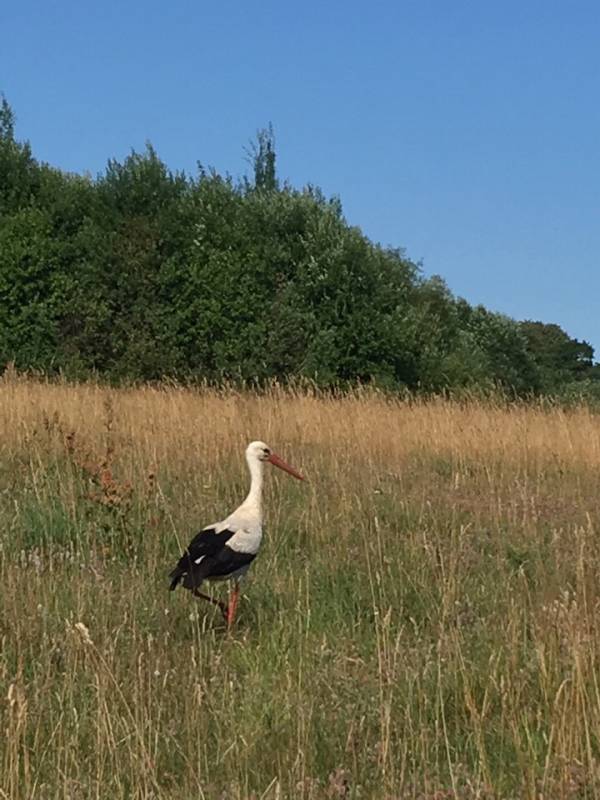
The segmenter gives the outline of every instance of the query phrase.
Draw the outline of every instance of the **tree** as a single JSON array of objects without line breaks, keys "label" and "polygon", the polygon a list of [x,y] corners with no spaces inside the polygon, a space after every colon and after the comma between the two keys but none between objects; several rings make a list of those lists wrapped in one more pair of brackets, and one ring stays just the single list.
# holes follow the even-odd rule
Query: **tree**
[{"label": "tree", "polygon": [[18,210],[31,203],[36,197],[39,187],[40,167],[32,156],[29,144],[17,142],[14,136],[15,115],[3,95],[0,105],[0,216]]},{"label": "tree", "polygon": [[580,380],[590,376],[592,372],[594,352],[593,347],[586,342],[572,338],[557,324],[528,320],[521,323],[520,327],[527,341],[528,348],[540,370],[543,388],[547,390],[554,390],[562,384],[574,380]]},{"label": "tree", "polygon": [[499,386],[517,394],[526,394],[537,391],[540,387],[539,371],[533,357],[527,348],[527,341],[518,322],[505,315],[492,312],[480,305],[473,307],[462,299],[457,301],[457,311],[461,333],[459,339],[460,347],[459,351],[463,354],[467,365],[468,385]]},{"label": "tree", "polygon": [[57,245],[53,240],[51,223],[45,211],[33,208],[26,208],[2,220],[0,227],[0,365],[13,361],[18,368],[49,370],[60,366],[56,361],[58,339],[57,318],[61,304],[61,284],[58,270]]},{"label": "tree", "polygon": [[251,143],[247,151],[247,155],[252,165],[254,174],[254,187],[258,190],[274,191],[278,189],[278,183],[276,175],[276,162],[275,139],[271,122],[268,127],[257,132],[256,141]]},{"label": "tree", "polygon": [[0,113],[0,139],[5,140],[14,141],[14,128],[15,118],[14,113],[3,94],[1,94]]},{"label": "tree", "polygon": [[110,160],[104,173],[95,179],[67,174],[34,160],[28,144],[15,140],[15,115],[4,97],[0,103],[0,363],[14,360],[18,366],[52,372],[60,369],[75,377],[94,373],[110,379],[159,379],[166,376],[216,381],[234,379],[250,384],[307,376],[323,386],[343,386],[358,382],[431,391],[467,386],[503,386],[519,394],[571,385],[599,384],[591,345],[571,338],[558,326],[534,322],[522,323],[456,299],[440,277],[424,279],[419,268],[399,249],[381,248],[345,220],[340,202],[310,185],[301,190],[277,182],[274,128],[261,129],[249,151],[255,179],[238,181],[201,168],[197,178],[169,171],[151,146],[120,161]]}]

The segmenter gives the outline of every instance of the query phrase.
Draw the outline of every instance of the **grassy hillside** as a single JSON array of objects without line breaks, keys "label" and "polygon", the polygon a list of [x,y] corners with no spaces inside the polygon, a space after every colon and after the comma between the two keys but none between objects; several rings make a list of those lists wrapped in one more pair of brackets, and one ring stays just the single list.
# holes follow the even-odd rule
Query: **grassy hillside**
[{"label": "grassy hillside", "polygon": [[[0,385],[0,729],[0,798],[160,798],[165,800],[275,798],[579,798],[600,796],[599,575],[600,419],[587,411],[466,404],[392,402],[371,393],[337,400],[273,391],[268,396],[164,389],[111,390],[91,385],[75,387],[21,381],[8,375]],[[274,470],[267,477],[267,536],[244,591],[235,628],[229,636],[217,611],[182,592],[168,593],[166,574],[193,532],[234,508],[247,489],[243,447],[252,438],[262,438],[309,477],[303,485]]]}]

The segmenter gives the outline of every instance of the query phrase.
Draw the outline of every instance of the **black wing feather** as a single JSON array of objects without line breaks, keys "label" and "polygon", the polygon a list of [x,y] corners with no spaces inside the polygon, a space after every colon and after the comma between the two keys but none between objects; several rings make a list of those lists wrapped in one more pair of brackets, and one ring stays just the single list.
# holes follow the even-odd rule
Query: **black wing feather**
[{"label": "black wing feather", "polygon": [[199,565],[194,564],[192,569],[188,569],[183,577],[182,584],[184,588],[191,590],[198,589],[204,579],[217,578],[225,578],[234,573],[242,567],[251,563],[255,559],[255,554],[238,552],[225,545],[217,555],[204,557]]},{"label": "black wing feather", "polygon": [[237,571],[241,568],[250,564],[257,555],[254,553],[242,552],[234,550],[226,544],[222,549],[211,561],[211,567],[210,576],[226,576]]},{"label": "black wing feather", "polygon": [[[171,579],[170,589],[174,590],[181,580],[186,576],[190,579],[185,581],[184,585],[191,583],[187,588],[198,586],[207,575],[211,574],[211,565],[225,546],[227,542],[236,532],[226,529],[217,533],[214,528],[201,530],[191,541],[174,569],[169,575]],[[199,565],[194,562],[203,556]]]}]

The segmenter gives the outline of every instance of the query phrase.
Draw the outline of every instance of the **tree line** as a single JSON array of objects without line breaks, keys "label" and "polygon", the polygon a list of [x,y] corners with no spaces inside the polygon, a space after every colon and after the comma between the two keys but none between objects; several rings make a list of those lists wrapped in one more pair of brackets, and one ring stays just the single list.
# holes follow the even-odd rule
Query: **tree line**
[{"label": "tree line", "polygon": [[600,397],[600,371],[589,343],[572,338],[556,324],[515,320],[454,296],[440,277],[427,278],[402,250],[378,246],[345,220],[339,200],[310,185],[300,189],[278,182],[273,130],[261,131],[250,151],[252,175],[239,180],[199,167],[195,176],[169,170],[150,145],[120,161],[110,159],[104,172],[95,178],[64,172],[34,158],[29,143],[16,139],[13,109],[4,98],[0,108],[0,365],[76,378],[97,376],[110,380],[238,381],[255,386],[273,380],[308,379],[323,387],[364,383],[431,392],[467,388],[501,387],[515,394],[586,392]]}]

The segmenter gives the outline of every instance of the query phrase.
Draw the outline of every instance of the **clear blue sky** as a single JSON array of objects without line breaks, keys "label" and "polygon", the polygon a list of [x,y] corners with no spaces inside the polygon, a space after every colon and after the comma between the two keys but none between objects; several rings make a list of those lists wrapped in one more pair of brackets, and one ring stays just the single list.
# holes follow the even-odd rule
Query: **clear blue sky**
[{"label": "clear blue sky", "polygon": [[120,158],[150,140],[170,167],[194,170],[197,161],[240,176],[246,169],[243,149],[258,127],[274,122],[281,175],[299,186],[309,181],[341,197],[347,218],[375,240],[402,247],[430,273],[441,274],[455,293],[516,317],[558,322],[572,335],[589,341],[600,351],[600,6],[597,2],[436,0],[361,2],[352,1],[194,0],[21,1],[1,4],[0,87],[18,115],[17,135],[30,140],[36,156],[66,170],[100,172],[110,156]]}]

